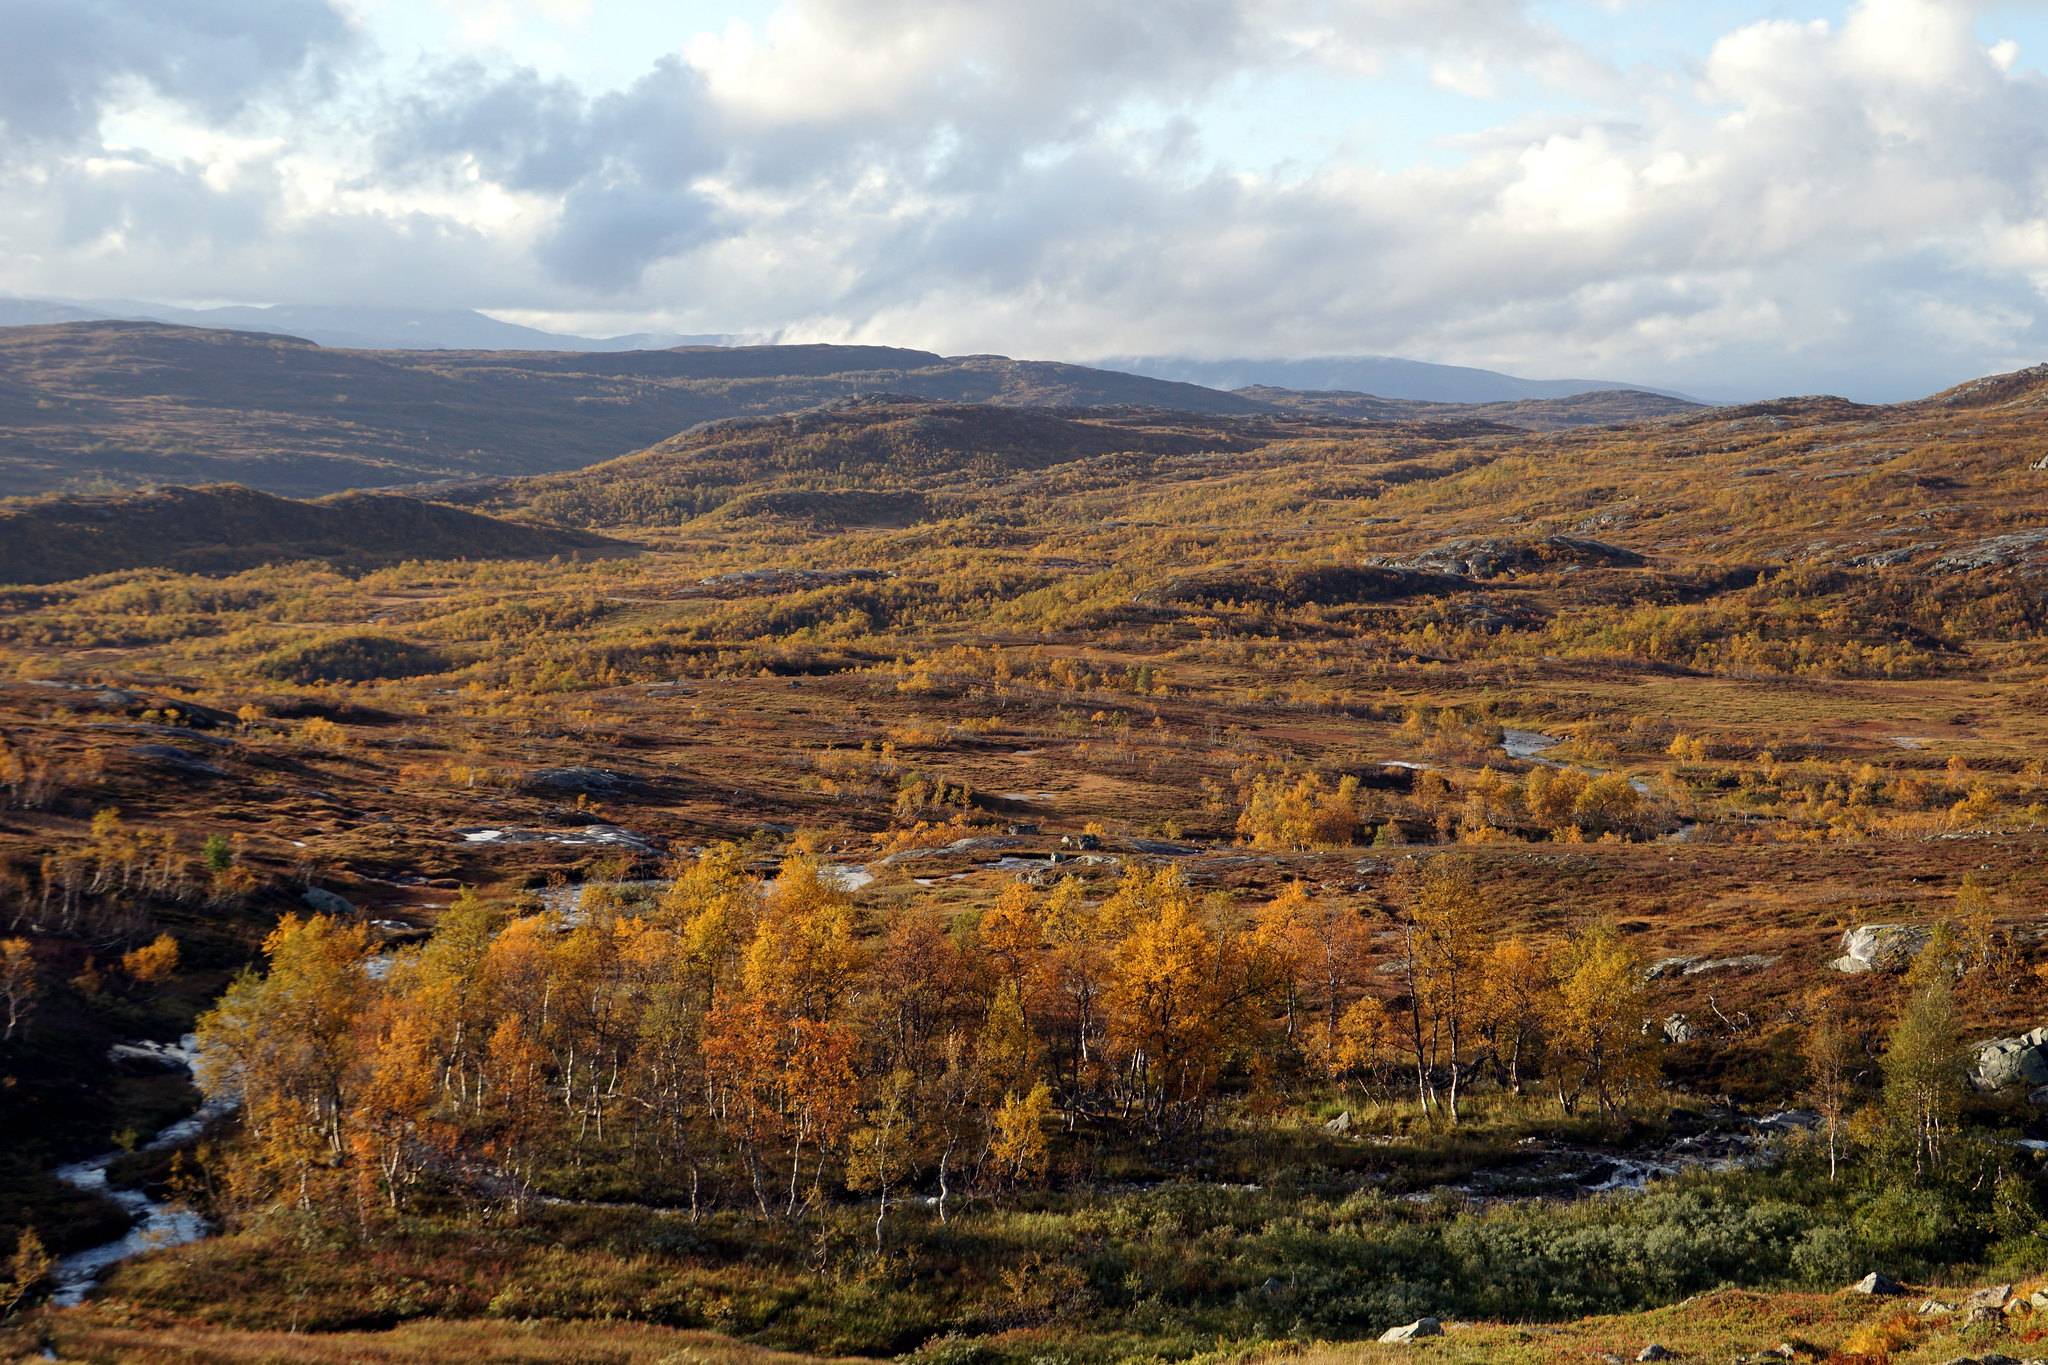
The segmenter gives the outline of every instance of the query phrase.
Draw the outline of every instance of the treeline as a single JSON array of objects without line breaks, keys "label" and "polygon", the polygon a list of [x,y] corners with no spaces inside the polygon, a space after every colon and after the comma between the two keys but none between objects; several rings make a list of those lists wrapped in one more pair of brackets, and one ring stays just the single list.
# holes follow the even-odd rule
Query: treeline
[{"label": "treeline", "polygon": [[763,887],[728,846],[680,866],[659,900],[635,913],[605,884],[586,885],[576,915],[514,913],[465,894],[426,944],[373,973],[368,929],[322,916],[284,919],[267,941],[268,971],[242,976],[200,1024],[203,1085],[243,1098],[246,1134],[227,1183],[242,1206],[344,1199],[397,1208],[424,1185],[453,1183],[522,1201],[537,1186],[595,1170],[630,1171],[644,1197],[789,1217],[853,1195],[876,1200],[878,1237],[891,1201],[913,1187],[946,1204],[961,1192],[996,1193],[1046,1178],[1064,1134],[1148,1144],[1190,1135],[1219,1113],[1271,1113],[1290,1091],[1405,1094],[1441,1121],[1456,1122],[1473,1086],[1541,1086],[1568,1110],[1623,1111],[1656,1085],[1656,1045],[1645,1033],[1644,972],[1611,931],[1592,927],[1549,951],[1499,934],[1486,895],[1462,861],[1439,857],[1411,873],[1386,917],[1290,888],[1262,906],[1195,892],[1173,868],[1135,869],[1099,900],[1071,878],[1043,892],[1018,882],[982,913],[951,918],[925,906],[873,921],[801,855]]}]

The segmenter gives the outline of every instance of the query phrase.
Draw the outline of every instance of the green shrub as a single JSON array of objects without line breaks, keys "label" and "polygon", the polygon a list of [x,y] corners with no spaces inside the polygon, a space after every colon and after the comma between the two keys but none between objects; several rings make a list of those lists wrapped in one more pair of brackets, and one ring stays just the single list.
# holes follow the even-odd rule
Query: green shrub
[{"label": "green shrub", "polygon": [[260,675],[276,681],[304,684],[407,678],[442,672],[451,667],[450,661],[436,651],[403,639],[367,633],[351,633],[326,636],[304,643],[285,646],[259,659],[255,668]]}]

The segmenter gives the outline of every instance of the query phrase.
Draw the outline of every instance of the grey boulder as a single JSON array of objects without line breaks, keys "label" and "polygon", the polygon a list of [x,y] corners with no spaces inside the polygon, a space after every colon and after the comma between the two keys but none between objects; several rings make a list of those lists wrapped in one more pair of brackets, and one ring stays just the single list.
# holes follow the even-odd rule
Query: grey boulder
[{"label": "grey boulder", "polygon": [[1881,1272],[1874,1271],[1850,1286],[1848,1292],[1877,1296],[1893,1296],[1903,1294],[1906,1289],[1901,1283]]},{"label": "grey boulder", "polygon": [[307,906],[318,913],[330,916],[350,916],[356,913],[356,908],[352,902],[337,893],[316,886],[307,888],[302,894],[302,899]]},{"label": "grey boulder", "polygon": [[1989,1093],[2016,1085],[2025,1085],[2031,1090],[2048,1085],[2048,1026],[2015,1036],[1991,1040],[1978,1045],[1971,1063],[1970,1078],[1974,1087],[1981,1092]]},{"label": "grey boulder", "polygon": [[1378,1339],[1382,1343],[1403,1343],[1425,1338],[1443,1335],[1442,1324],[1435,1317],[1423,1317],[1412,1323],[1389,1329]]}]

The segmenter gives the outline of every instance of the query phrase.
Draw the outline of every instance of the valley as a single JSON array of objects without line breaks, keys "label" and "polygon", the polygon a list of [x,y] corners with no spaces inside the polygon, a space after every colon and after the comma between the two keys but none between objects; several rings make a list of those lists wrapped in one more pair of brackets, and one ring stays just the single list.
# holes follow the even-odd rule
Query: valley
[{"label": "valley", "polygon": [[[2023,371],[1889,407],[1823,399],[1639,412],[1611,394],[1444,411],[1218,393],[1190,410],[1092,372],[899,353],[855,374],[833,348],[562,357],[329,352],[288,342],[145,334],[147,345],[255,347],[270,365],[350,367],[349,384],[460,385],[479,450],[387,456],[390,429],[227,384],[210,396],[79,358],[109,424],[133,403],[186,423],[220,486],[57,492],[0,503],[0,909],[33,1005],[5,1047],[5,1239],[68,1255],[122,1236],[127,1218],[53,1173],[109,1152],[108,1181],[205,1218],[210,1237],[114,1263],[82,1307],[30,1308],[0,1332],[10,1348],[124,1359],[718,1358],[1580,1360],[1662,1344],[1687,1360],[1756,1356],[1792,1339],[1813,1359],[1934,1361],[2035,1340],[2044,1127],[2022,1081],[1971,1088],[1978,1044],[2040,1027],[2047,753],[2048,375]],[[14,488],[185,476],[70,437],[0,444]],[[644,397],[562,429],[497,398],[500,371],[525,404],[606,364],[657,371]],[[128,1051],[197,1031],[199,1083]],[[1910,1309],[2012,1280],[1995,1318]],[[1874,925],[1905,947],[1866,971],[1833,966]],[[187,1142],[149,1143],[205,1094],[211,1120]],[[1916,1286],[1900,1300],[1836,1292],[1874,1270]],[[1898,1082],[1913,1046],[1937,1052],[1924,1095]],[[1429,1317],[1446,1336],[1381,1346],[1382,1333]],[[108,334],[30,327],[44,353]]]}]

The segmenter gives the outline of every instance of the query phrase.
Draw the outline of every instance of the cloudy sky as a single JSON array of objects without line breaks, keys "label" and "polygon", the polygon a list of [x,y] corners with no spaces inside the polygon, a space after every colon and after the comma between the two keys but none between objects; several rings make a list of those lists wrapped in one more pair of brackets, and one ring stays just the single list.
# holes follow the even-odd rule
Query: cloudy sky
[{"label": "cloudy sky", "polygon": [[1820,391],[1889,398],[2048,358],[2048,0],[896,0],[0,0],[0,292],[49,297],[470,307],[562,330],[740,332],[1038,356],[1395,354],[1551,376],[1614,377],[1720,395]]}]

